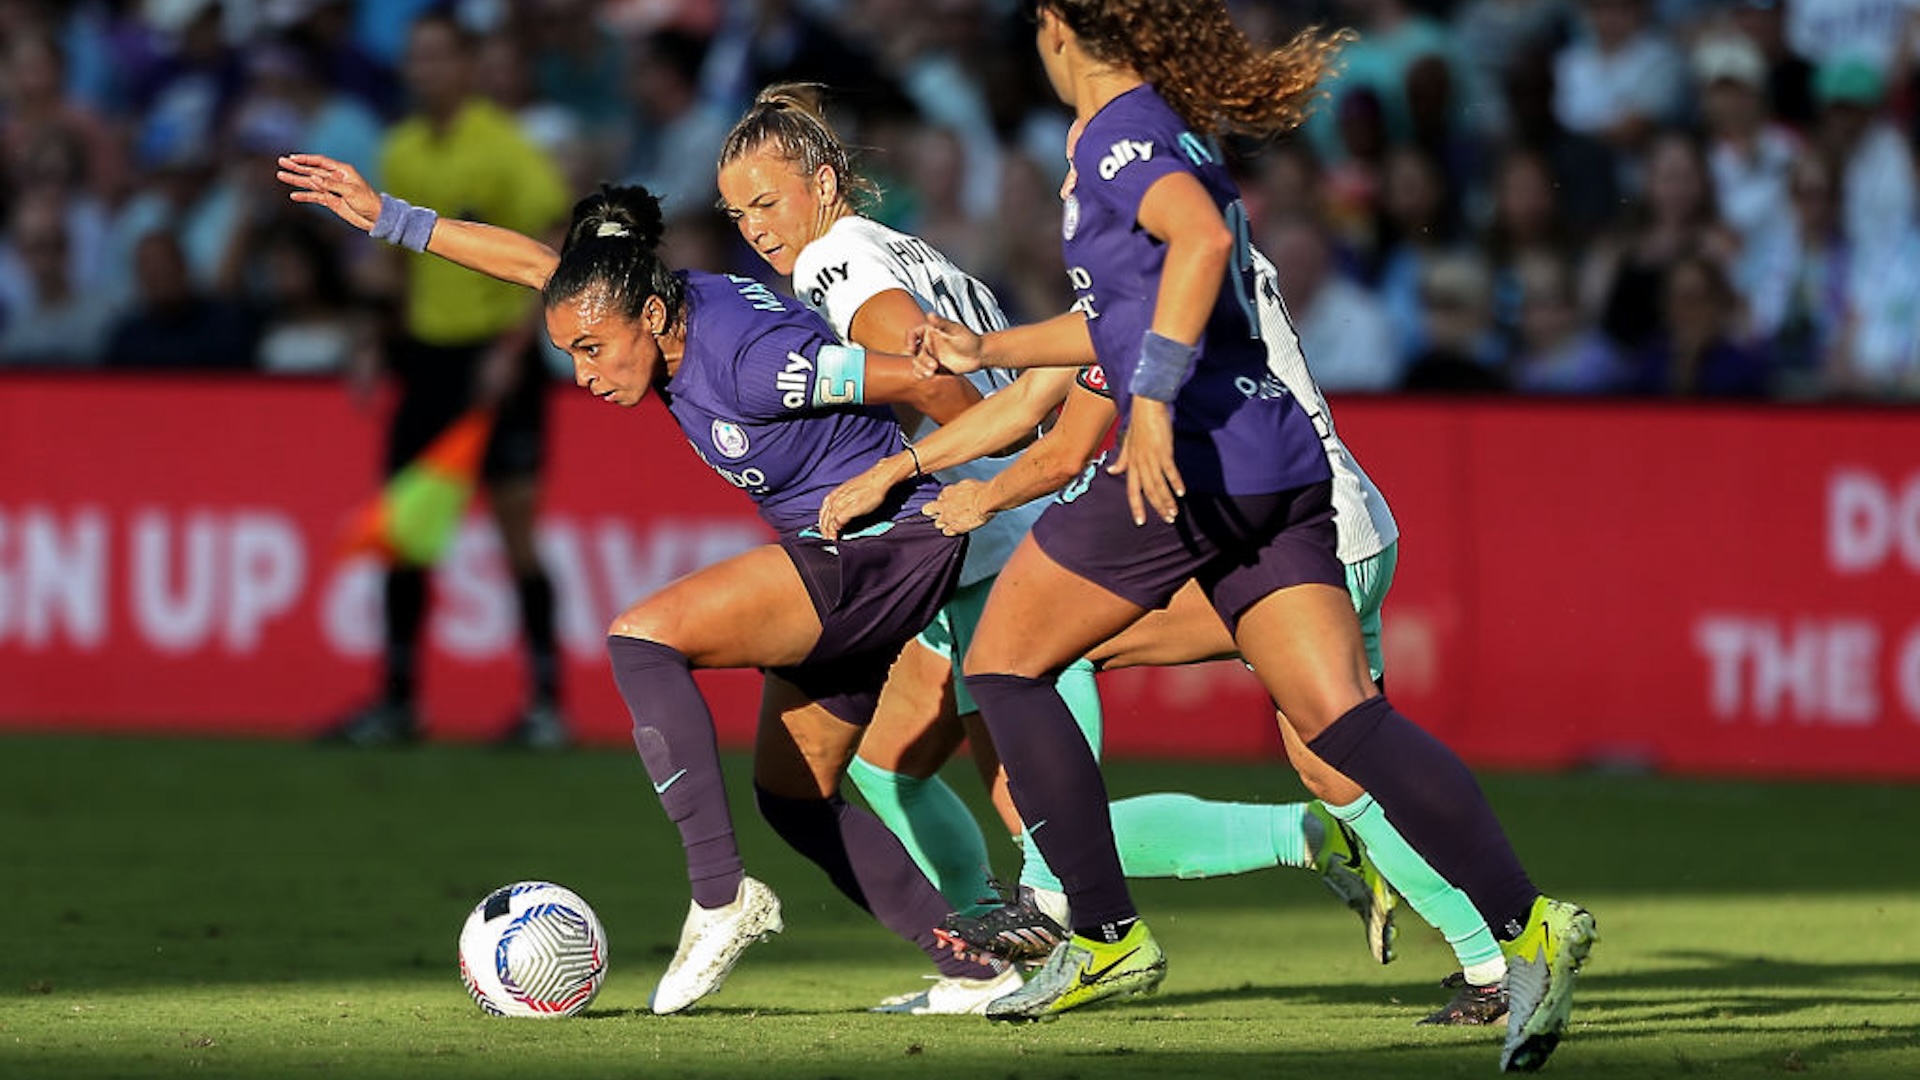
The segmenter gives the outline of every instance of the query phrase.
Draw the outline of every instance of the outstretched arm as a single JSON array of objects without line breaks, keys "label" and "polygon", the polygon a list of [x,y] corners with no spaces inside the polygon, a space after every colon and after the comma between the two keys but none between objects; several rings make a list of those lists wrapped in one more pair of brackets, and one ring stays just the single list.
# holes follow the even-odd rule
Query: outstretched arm
[{"label": "outstretched arm", "polygon": [[[482,223],[441,218],[433,223],[424,251],[501,280],[539,290],[558,264],[558,254],[543,242],[510,230]],[[381,219],[382,199],[351,165],[319,154],[293,154],[279,157],[277,179],[293,188],[291,200],[323,206],[360,231],[372,232]]]},{"label": "outstretched arm", "polygon": [[1076,385],[1055,424],[1006,468],[986,481],[964,480],[944,487],[936,499],[922,509],[948,536],[970,531],[986,523],[995,514],[1059,490],[1081,473],[1100,445],[1117,414],[1112,400]]},{"label": "outstretched arm", "polygon": [[924,366],[930,369],[935,365],[963,375],[983,367],[1014,368],[1064,367],[1077,368],[1095,362],[1094,346],[1084,316],[1076,310],[1040,322],[980,335],[960,323],[931,314],[913,343],[924,358]]},{"label": "outstretched arm", "polygon": [[819,530],[830,538],[836,535],[840,523],[860,517],[878,506],[892,487],[911,478],[993,454],[1027,436],[1066,396],[1075,373],[1067,368],[1028,373],[960,415],[905,451],[882,459],[864,473],[843,483],[822,501]]}]

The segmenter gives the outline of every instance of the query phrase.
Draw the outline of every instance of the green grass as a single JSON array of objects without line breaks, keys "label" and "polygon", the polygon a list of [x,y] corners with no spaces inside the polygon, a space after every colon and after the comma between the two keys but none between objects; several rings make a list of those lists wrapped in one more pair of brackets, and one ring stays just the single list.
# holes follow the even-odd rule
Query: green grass
[{"label": "green grass", "polygon": [[[1367,963],[1357,923],[1302,872],[1273,871],[1210,882],[1140,882],[1135,893],[1171,959],[1160,995],[1019,1029],[972,1019],[869,1016],[866,1005],[917,984],[926,968],[918,954],[860,916],[737,804],[748,862],[786,901],[788,932],[751,951],[724,990],[696,1014],[658,1019],[645,1012],[646,995],[671,952],[687,900],[677,843],[631,755],[606,750],[539,759],[458,746],[370,756],[283,743],[0,737],[0,861],[9,933],[0,953],[0,1078],[175,1077],[963,1077],[969,1080],[1100,1080],[1141,1077],[1471,1077],[1495,1072],[1496,1034],[1412,1026],[1445,996],[1433,983],[1453,968],[1438,935],[1409,920],[1394,966]],[[1603,935],[1583,981],[1572,1031],[1547,1070],[1563,1076],[1920,1077],[1920,787],[1763,784],[1588,776],[1488,776],[1487,789],[1538,882],[1595,910]],[[612,975],[589,1014],[567,1021],[505,1021],[483,1017],[466,998],[454,970],[454,939],[468,909],[493,886],[528,876],[560,880],[591,899],[610,932]],[[1121,762],[1108,770],[1115,794],[1171,789],[1248,800],[1296,798],[1296,784],[1277,768]]]}]

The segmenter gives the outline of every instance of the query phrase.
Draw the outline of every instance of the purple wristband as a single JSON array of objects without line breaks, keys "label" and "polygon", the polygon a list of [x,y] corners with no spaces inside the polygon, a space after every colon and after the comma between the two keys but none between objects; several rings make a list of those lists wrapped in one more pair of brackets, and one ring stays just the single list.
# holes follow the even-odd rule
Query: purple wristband
[{"label": "purple wristband", "polygon": [[416,252],[424,252],[437,220],[437,213],[429,208],[413,206],[401,199],[382,193],[380,211],[370,231],[370,237]]},{"label": "purple wristband", "polygon": [[1198,346],[1184,344],[1149,330],[1143,336],[1140,355],[1129,389],[1131,395],[1170,404],[1191,374]]}]

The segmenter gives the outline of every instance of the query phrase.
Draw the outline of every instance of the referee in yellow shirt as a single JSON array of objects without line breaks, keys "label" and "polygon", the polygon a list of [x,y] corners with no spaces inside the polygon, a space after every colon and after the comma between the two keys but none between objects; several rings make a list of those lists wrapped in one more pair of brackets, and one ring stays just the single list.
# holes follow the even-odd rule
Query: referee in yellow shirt
[{"label": "referee in yellow shirt", "polygon": [[[514,576],[533,683],[524,709],[506,733],[505,742],[539,748],[559,748],[572,740],[559,706],[553,588],[535,549],[533,531],[543,454],[546,375],[533,322],[537,300],[531,293],[435,258],[383,248],[383,256],[406,260],[393,275],[399,287],[400,330],[386,350],[386,367],[399,386],[399,401],[390,425],[385,462],[389,475],[403,467],[453,421],[478,404],[492,405],[497,419],[481,468],[483,485]],[[476,93],[472,76],[478,42],[450,15],[433,11],[412,24],[403,71],[414,111],[387,133],[379,169],[385,190],[415,205],[433,207],[447,216],[486,221],[538,237],[564,223],[570,202],[559,168],[521,134],[515,118]],[[382,698],[330,727],[325,740],[367,746],[407,743],[421,735],[415,699],[418,646],[428,607],[428,566],[394,565],[385,579],[385,677]]]}]

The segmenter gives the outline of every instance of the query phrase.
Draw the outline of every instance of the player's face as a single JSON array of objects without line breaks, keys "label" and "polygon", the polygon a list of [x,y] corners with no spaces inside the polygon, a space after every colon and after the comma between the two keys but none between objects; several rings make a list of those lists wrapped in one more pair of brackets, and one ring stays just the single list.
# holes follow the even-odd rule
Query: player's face
[{"label": "player's face", "polygon": [[800,170],[797,163],[781,157],[777,148],[768,143],[732,161],[720,170],[717,181],[724,209],[749,245],[778,273],[789,276],[801,251],[826,231],[840,211],[837,195],[837,182],[831,169],[825,166],[811,175]]},{"label": "player's face", "polygon": [[[660,344],[643,319],[635,319],[613,309],[604,290],[591,290],[546,310],[545,317],[549,336],[573,361],[576,384],[599,398],[624,406],[636,405],[646,395],[665,363]],[[654,298],[648,301],[649,306],[659,302]]]}]

